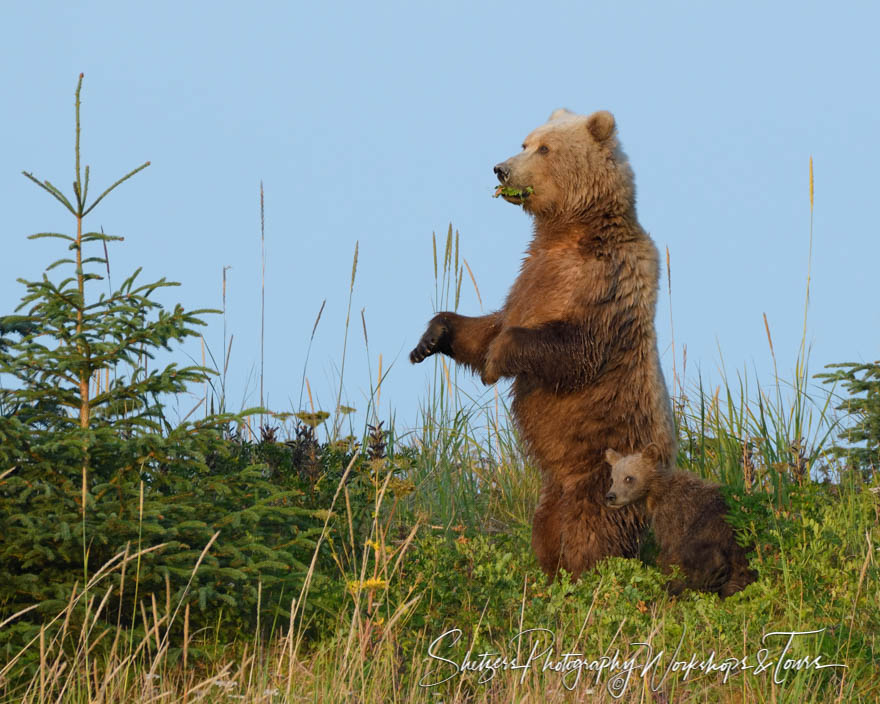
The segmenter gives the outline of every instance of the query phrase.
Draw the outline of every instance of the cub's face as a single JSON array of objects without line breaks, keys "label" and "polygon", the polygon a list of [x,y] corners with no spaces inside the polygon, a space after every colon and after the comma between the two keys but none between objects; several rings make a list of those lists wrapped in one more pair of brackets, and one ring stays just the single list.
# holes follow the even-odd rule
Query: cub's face
[{"label": "cub's face", "polygon": [[610,448],[606,452],[606,459],[611,466],[611,472],[612,484],[605,497],[607,506],[614,508],[626,506],[645,498],[648,492],[650,480],[657,468],[659,453],[655,445],[650,445],[644,452],[624,456]]},{"label": "cub's face", "polygon": [[565,110],[557,110],[551,116],[549,121],[526,136],[522,152],[493,167],[500,184],[498,193],[509,202],[522,205],[525,210],[537,215],[557,215],[565,212],[580,213],[605,194],[631,191],[631,172],[617,144],[614,119],[610,112],[601,111],[588,116],[577,115]]}]

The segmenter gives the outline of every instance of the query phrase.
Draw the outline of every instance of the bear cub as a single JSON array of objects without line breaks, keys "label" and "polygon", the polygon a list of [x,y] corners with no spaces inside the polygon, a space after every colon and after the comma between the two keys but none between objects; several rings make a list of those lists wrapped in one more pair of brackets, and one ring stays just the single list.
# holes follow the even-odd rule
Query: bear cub
[{"label": "bear cub", "polygon": [[642,452],[624,456],[612,449],[606,450],[606,458],[611,466],[612,485],[606,496],[607,505],[613,509],[641,502],[660,546],[658,565],[667,573],[672,565],[679,565],[685,576],[685,581],[673,580],[669,586],[670,593],[677,594],[686,588],[717,593],[723,598],[743,589],[757,578],[757,574],[750,569],[744,548],[736,542],[733,529],[724,519],[727,508],[718,486],[687,472],[668,467],[662,462],[660,450],[652,442]]}]

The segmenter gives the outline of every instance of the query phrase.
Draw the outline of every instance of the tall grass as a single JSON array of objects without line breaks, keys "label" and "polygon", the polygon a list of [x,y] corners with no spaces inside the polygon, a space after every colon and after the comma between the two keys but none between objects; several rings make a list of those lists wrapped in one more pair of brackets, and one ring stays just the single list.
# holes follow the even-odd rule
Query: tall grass
[{"label": "tall grass", "polygon": [[[280,702],[460,702],[614,700],[604,685],[586,682],[570,693],[561,677],[534,667],[523,673],[501,673],[485,685],[463,676],[431,689],[419,686],[420,681],[437,681],[437,663],[426,657],[429,644],[449,625],[442,620],[414,628],[410,621],[416,607],[428,613],[454,612],[443,596],[422,587],[406,568],[422,549],[417,539],[423,533],[473,535],[467,528],[519,535],[530,515],[535,478],[526,471],[502,408],[461,409],[443,371],[431,389],[438,408],[426,407],[417,460],[406,476],[415,483],[415,493],[399,497],[391,489],[399,474],[376,472],[371,524],[366,535],[355,532],[347,483],[351,464],[339,482],[329,510],[338,513],[348,527],[335,550],[340,587],[350,598],[323,639],[307,641],[309,580],[290,605],[288,621],[235,643],[222,643],[211,631],[188,632],[173,642],[171,625],[181,617],[188,623],[188,606],[150,593],[126,619],[143,625],[140,638],[124,638],[125,629],[102,625],[110,592],[104,580],[116,569],[128,580],[141,552],[132,550],[93,575],[88,586],[89,616],[76,632],[70,630],[72,611],[80,606],[86,590],[72,592],[68,607],[53,618],[19,659],[32,658],[39,664],[31,680],[15,687],[7,677],[19,662],[13,661],[0,671],[0,695],[7,701],[38,702]],[[551,591],[530,564],[527,537],[521,540],[522,565],[520,594],[498,593],[510,618],[508,632],[493,639],[495,651],[509,653],[508,639],[524,627],[551,627],[558,647],[602,656],[644,637],[670,654],[683,636],[685,653],[715,651],[718,657],[740,657],[756,648],[762,633],[772,629],[809,630],[818,626],[813,592],[799,581],[809,563],[811,527],[806,524],[803,545],[781,561],[763,566],[761,585],[723,605],[712,597],[672,600],[659,591],[641,591],[639,569],[612,563],[583,581],[573,597]],[[854,488],[841,487],[838,508],[842,518],[841,555],[852,555],[858,570],[846,576],[855,590],[831,594],[821,613],[847,613],[835,635],[825,635],[820,651],[851,666],[835,683],[832,698],[823,671],[804,674],[780,686],[768,678],[739,677],[726,684],[715,676],[684,682],[674,678],[660,688],[657,701],[729,701],[770,702],[875,701],[880,692],[871,664],[880,653],[869,631],[861,631],[859,621],[877,623],[876,605],[867,611],[866,602],[880,598],[874,547],[878,543],[877,521],[865,523],[863,494]],[[732,389],[726,385],[709,393],[697,386],[680,419],[684,463],[718,479],[745,482],[744,437],[755,447],[753,487],[783,485],[792,471],[791,429],[811,427],[811,453],[820,452],[827,431],[814,421],[797,424],[792,420],[793,407],[768,403],[765,391],[751,392],[743,379]],[[547,593],[562,605],[549,622],[521,621],[536,599]],[[618,701],[652,701],[649,683],[636,679]],[[399,517],[409,496],[418,515],[401,535]],[[730,621],[739,622],[740,648],[731,645]],[[681,622],[690,622],[697,633],[682,635]],[[463,635],[477,646],[482,637],[475,632]],[[329,539],[329,513],[319,542]]]},{"label": "tall grass", "polygon": [[[808,317],[810,298],[814,197],[812,156],[809,161],[810,228],[803,316],[803,330],[791,378],[780,378],[776,353],[767,316],[762,317],[774,370],[774,381],[768,388],[750,379],[747,371],[737,372],[735,380],[729,379],[721,352],[721,383],[713,389],[705,389],[701,376],[688,390],[685,380],[673,385],[673,399],[679,433],[682,439],[682,462],[697,469],[702,476],[715,478],[726,484],[749,488],[756,485],[771,488],[778,500],[785,488],[784,477],[800,484],[810,479],[839,478],[833,465],[821,462],[839,424],[846,419],[835,416],[833,408],[834,390],[813,386],[809,370]],[[670,284],[669,296],[671,305],[671,274],[667,249],[667,268]]]},{"label": "tall grass", "polygon": [[[434,355],[431,381],[420,405],[418,422],[411,438],[420,453],[411,475],[416,487],[414,505],[434,522],[446,526],[465,525],[483,530],[497,530],[513,521],[522,525],[528,523],[536,500],[539,483],[537,471],[522,454],[504,400],[504,387],[475,393],[466,391],[457,366],[442,355]],[[438,249],[437,234],[432,236],[434,286],[433,305],[435,313],[443,310],[458,311],[466,270],[481,308],[482,300],[476,278],[461,253],[459,233],[450,226]]]}]

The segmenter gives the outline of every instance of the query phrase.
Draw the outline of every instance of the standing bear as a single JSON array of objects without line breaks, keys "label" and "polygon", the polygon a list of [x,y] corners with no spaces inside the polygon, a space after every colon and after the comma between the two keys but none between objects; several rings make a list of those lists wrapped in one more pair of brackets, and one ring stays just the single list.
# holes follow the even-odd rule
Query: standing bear
[{"label": "standing bear", "polygon": [[444,311],[435,316],[409,358],[414,364],[439,351],[478,373],[488,386],[503,377],[512,379],[512,414],[527,448],[542,472],[542,488],[533,521],[532,545],[542,569],[552,576],[562,567],[576,577],[606,556],[636,557],[645,520],[643,508],[632,506],[613,511],[604,503],[611,477],[603,454],[608,446],[631,452],[654,442],[666,460],[674,459],[676,448],[670,403],[660,365],[654,323],[659,276],[658,250],[637,220],[633,172],[617,140],[615,118],[604,110],[585,117],[560,109],[524,139],[522,152],[493,167],[501,184],[496,194],[521,207],[534,218],[534,233],[520,272],[501,310],[475,318]]}]

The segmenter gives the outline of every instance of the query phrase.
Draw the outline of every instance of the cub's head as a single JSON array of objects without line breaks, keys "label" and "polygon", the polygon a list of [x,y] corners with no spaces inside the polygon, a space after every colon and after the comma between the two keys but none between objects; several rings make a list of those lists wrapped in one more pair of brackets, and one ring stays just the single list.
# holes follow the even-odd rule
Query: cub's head
[{"label": "cub's head", "polygon": [[599,205],[607,204],[624,209],[634,206],[634,190],[632,170],[617,141],[615,120],[610,112],[600,111],[588,116],[575,114],[563,109],[553,111],[548,122],[531,132],[526,138],[521,152],[493,167],[500,184],[496,193],[509,202],[522,205],[524,209],[538,217],[576,219]]},{"label": "cub's head", "polygon": [[642,452],[624,456],[610,448],[606,450],[606,459],[611,466],[612,484],[605,498],[609,507],[617,508],[631,504],[645,498],[648,492],[652,478],[661,470],[661,454],[659,448],[651,442]]}]

